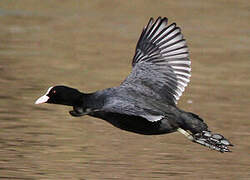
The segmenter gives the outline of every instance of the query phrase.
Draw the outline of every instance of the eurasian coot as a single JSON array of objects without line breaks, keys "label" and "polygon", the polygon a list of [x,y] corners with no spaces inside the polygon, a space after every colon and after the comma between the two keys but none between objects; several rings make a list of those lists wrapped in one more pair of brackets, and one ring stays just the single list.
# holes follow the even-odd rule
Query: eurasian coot
[{"label": "eurasian coot", "polygon": [[134,57],[132,63],[133,68],[131,73],[119,86],[102,90],[87,94],[66,86],[58,86],[50,87],[44,96],[40,97],[34,104],[49,103],[73,106],[73,110],[69,112],[73,116],[79,116],[88,115],[103,119],[121,129],[141,134],[150,135],[169,133],[177,131],[183,134],[190,140],[218,151],[223,152],[229,152],[228,146],[232,146],[232,144],[220,134],[214,134],[209,131],[207,126],[204,122],[198,115],[180,110],[176,105],[185,88],[190,80],[191,63],[186,42],[179,27],[174,23],[167,25],[169,19],[159,17],[155,22],[152,17],[144,28],[137,44]]}]

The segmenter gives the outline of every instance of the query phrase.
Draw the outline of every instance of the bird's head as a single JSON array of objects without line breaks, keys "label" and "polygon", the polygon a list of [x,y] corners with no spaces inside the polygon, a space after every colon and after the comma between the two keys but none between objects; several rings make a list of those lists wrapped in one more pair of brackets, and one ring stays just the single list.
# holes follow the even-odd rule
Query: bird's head
[{"label": "bird's head", "polygon": [[77,89],[75,89],[65,86],[63,86],[59,85],[61,86],[56,86],[48,88],[47,92],[42,96],[36,100],[35,104],[47,103],[56,104],[67,105],[71,106],[75,105],[76,102],[80,100],[81,96],[82,92],[81,94]]}]

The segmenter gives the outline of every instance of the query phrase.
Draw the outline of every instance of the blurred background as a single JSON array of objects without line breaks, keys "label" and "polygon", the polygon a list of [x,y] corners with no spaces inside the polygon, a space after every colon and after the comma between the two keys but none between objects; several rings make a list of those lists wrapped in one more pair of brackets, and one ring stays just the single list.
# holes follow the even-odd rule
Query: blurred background
[{"label": "blurred background", "polygon": [[[19,1],[9,0],[0,2],[0,156],[0,179],[161,179],[250,179],[250,162],[249,158],[250,150],[250,91],[250,48],[250,2],[246,0],[236,1],[232,0],[188,1],[184,0],[154,1],[145,0],[129,1],[99,1],[95,0],[89,1],[44,0],[40,1],[25,0]],[[113,127],[105,121],[87,116],[79,118],[73,118],[68,113],[69,107],[44,104],[39,106],[34,105],[35,100],[46,92],[47,88],[54,85],[62,84],[74,87],[85,92],[91,92],[96,90],[119,85],[131,71],[131,62],[136,44],[143,27],[147,24],[150,17],[156,18],[159,16],[168,17],[170,23],[175,22],[180,26],[189,46],[192,63],[192,75],[191,82],[178,104],[180,108],[200,115],[206,122],[212,131],[225,135],[235,146],[232,153],[222,154],[190,142],[182,134],[176,133],[157,136],[145,136],[123,131]]]}]

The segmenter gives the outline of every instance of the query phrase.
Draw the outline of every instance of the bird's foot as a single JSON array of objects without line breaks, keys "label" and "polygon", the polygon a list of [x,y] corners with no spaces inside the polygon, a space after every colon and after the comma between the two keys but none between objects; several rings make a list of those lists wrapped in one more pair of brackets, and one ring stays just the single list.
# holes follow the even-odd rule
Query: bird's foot
[{"label": "bird's foot", "polygon": [[198,134],[193,135],[193,139],[192,141],[210,148],[214,150],[216,150],[223,153],[226,152],[231,152],[228,146],[233,146],[228,140],[221,135],[219,134],[213,134],[209,131],[203,131],[200,133],[196,133]]},{"label": "bird's foot", "polygon": [[69,112],[72,116],[77,117],[83,116],[91,113],[92,112],[96,111],[97,110],[93,110],[89,108],[83,109],[82,107],[74,106],[72,111],[69,111]]},{"label": "bird's foot", "polygon": [[73,111],[69,111],[70,115],[74,116],[75,117],[79,117],[85,115],[85,114],[77,112],[78,111],[71,110]]}]

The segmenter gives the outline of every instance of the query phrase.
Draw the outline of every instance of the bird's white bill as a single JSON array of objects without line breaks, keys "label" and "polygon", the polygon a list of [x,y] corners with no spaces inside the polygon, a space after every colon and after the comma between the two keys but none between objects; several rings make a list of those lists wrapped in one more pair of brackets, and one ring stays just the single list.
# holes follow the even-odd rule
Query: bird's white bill
[{"label": "bird's white bill", "polygon": [[36,100],[35,104],[39,104],[47,102],[49,98],[47,95],[43,95],[45,96],[42,96]]}]

